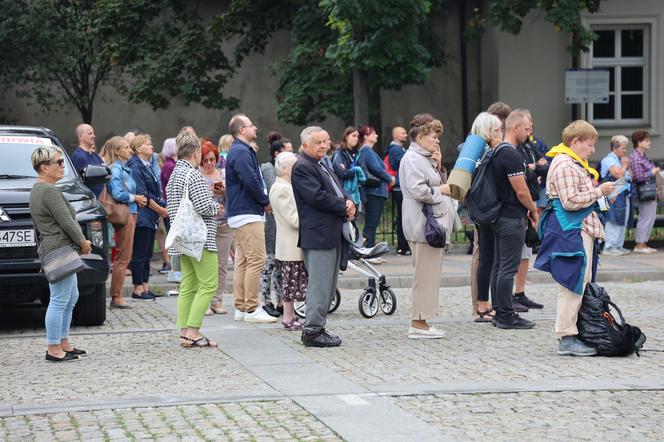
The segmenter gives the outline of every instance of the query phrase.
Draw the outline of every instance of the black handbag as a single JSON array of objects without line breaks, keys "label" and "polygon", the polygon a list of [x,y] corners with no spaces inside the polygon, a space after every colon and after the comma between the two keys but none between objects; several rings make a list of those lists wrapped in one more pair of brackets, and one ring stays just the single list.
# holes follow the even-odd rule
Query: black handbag
[{"label": "black handbag", "polygon": [[436,220],[433,214],[432,206],[429,204],[423,204],[422,211],[426,218],[424,229],[425,229],[425,239],[430,246],[436,248],[444,248],[446,244],[446,229],[441,226]]},{"label": "black handbag", "polygon": [[50,252],[43,258],[42,267],[49,283],[56,283],[73,274],[89,268],[80,257],[78,253],[70,246],[64,246]]},{"label": "black handbag", "polygon": [[655,179],[651,179],[637,186],[638,200],[641,202],[655,201],[657,198],[657,188]]}]

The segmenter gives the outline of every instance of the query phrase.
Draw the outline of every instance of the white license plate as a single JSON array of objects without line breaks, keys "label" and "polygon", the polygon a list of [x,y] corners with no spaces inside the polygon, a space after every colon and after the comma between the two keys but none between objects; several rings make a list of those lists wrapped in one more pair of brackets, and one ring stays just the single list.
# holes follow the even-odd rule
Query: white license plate
[{"label": "white license plate", "polygon": [[17,229],[15,230],[0,230],[0,248],[13,247],[28,247],[36,245],[35,236],[35,231],[32,229]]}]

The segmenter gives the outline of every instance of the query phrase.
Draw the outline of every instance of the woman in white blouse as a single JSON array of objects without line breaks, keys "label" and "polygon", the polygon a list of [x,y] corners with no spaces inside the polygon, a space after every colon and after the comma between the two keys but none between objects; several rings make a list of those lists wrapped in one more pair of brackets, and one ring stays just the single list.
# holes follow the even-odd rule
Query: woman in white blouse
[{"label": "woman in white blouse", "polygon": [[297,160],[297,156],[291,152],[282,152],[276,157],[275,164],[276,179],[269,192],[270,203],[272,207],[277,227],[276,233],[275,256],[276,264],[280,267],[283,285],[283,303],[284,313],[282,324],[288,330],[302,330],[303,326],[299,321],[295,314],[293,302],[304,300],[308,279],[308,275],[303,260],[302,250],[297,246],[299,237],[299,222],[297,209],[291,184],[291,173],[293,165]]}]

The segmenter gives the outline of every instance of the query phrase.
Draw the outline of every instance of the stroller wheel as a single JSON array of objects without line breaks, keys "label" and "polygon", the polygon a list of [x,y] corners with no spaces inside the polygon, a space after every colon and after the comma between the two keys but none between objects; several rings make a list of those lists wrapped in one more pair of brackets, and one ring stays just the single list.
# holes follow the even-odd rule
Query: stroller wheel
[{"label": "stroller wheel", "polygon": [[[330,304],[329,308],[328,313],[332,313],[337,310],[339,306],[341,301],[341,297],[340,292],[337,287],[335,290],[335,294]],[[306,314],[306,305],[305,301],[295,301],[294,306],[295,314],[300,318],[305,318]]]},{"label": "stroller wheel", "polygon": [[397,301],[396,296],[390,288],[386,288],[381,291],[380,296],[379,304],[381,309],[385,315],[392,315],[395,311],[397,307]]},{"label": "stroller wheel", "polygon": [[335,312],[338,308],[340,304],[341,300],[341,295],[339,289],[337,289],[339,288],[335,289],[335,294],[330,305],[329,309],[329,313],[331,313]]},{"label": "stroller wheel", "polygon": [[359,310],[362,315],[366,318],[371,318],[377,314],[379,306],[378,298],[375,293],[375,292],[365,289],[362,293],[359,299],[358,304]]}]

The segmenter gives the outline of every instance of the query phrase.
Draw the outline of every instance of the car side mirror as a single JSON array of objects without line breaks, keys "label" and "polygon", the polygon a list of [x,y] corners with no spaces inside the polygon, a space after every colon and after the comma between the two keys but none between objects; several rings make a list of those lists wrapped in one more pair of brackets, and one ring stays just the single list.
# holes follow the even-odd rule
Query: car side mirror
[{"label": "car side mirror", "polygon": [[111,173],[110,169],[106,166],[89,165],[86,169],[84,173],[83,180],[87,186],[102,185],[108,182],[111,177]]}]

